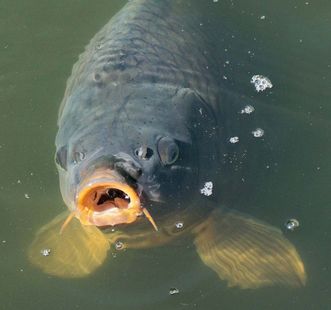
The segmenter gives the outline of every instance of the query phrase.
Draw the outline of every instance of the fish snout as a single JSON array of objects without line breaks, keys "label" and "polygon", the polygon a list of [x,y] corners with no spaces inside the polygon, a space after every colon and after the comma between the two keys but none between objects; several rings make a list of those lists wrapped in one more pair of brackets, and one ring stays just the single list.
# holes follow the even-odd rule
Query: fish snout
[{"label": "fish snout", "polygon": [[[78,190],[75,203],[78,210],[72,214],[79,219],[83,225],[94,225],[99,227],[110,226],[114,226],[120,224],[135,222],[140,215],[144,214],[151,223],[155,230],[159,230],[158,229],[152,217],[146,209],[141,204],[139,195],[138,186],[132,186],[132,179],[138,180],[142,173],[142,169],[139,164],[134,161],[129,155],[121,153],[111,157],[108,166],[100,166],[94,170],[92,174],[85,178],[81,184]],[[63,226],[64,228],[73,216],[70,216]],[[131,178],[131,182],[127,179]]]},{"label": "fish snout", "polygon": [[115,170],[124,177],[129,177],[135,180],[136,181],[139,179],[142,174],[142,168],[139,163],[138,163],[129,155],[125,153],[119,153],[113,157],[114,161],[113,165]]}]

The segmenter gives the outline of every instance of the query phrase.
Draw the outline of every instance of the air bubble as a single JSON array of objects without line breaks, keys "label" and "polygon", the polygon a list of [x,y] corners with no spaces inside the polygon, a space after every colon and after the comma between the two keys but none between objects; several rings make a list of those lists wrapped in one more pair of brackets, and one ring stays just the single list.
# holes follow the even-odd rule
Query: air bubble
[{"label": "air bubble", "polygon": [[179,289],[177,288],[171,288],[169,291],[169,295],[172,295],[179,294]]},{"label": "air bubble", "polygon": [[237,136],[233,136],[235,137],[231,137],[229,140],[230,143],[234,144],[239,142],[239,137]]},{"label": "air bubble", "polygon": [[285,224],[286,229],[292,231],[293,231],[300,226],[300,224],[298,220],[293,218],[288,220],[287,220]]},{"label": "air bubble", "polygon": [[200,188],[200,193],[206,196],[210,196],[212,195],[213,185],[213,184],[210,180],[209,182],[205,182],[204,186],[201,190]]},{"label": "air bubble", "polygon": [[41,255],[46,257],[50,255],[51,254],[51,250],[47,248],[45,249],[43,249],[40,251]]},{"label": "air bubble", "polygon": [[258,128],[253,131],[252,132],[253,136],[257,138],[259,138],[263,136],[264,134],[264,130],[260,128]]},{"label": "air bubble", "polygon": [[242,114],[250,114],[254,112],[255,110],[255,108],[254,107],[250,105],[246,105],[240,112]]},{"label": "air bubble", "polygon": [[250,82],[254,85],[257,92],[263,91],[268,88],[272,88],[273,86],[269,78],[261,75],[254,75],[251,79],[252,80]]},{"label": "air bubble", "polygon": [[184,227],[184,223],[182,222],[177,222],[175,225],[176,228],[178,229],[182,229]]},{"label": "air bubble", "polygon": [[119,241],[118,240],[115,244],[115,249],[117,250],[121,250],[125,247],[124,246],[123,242]]}]

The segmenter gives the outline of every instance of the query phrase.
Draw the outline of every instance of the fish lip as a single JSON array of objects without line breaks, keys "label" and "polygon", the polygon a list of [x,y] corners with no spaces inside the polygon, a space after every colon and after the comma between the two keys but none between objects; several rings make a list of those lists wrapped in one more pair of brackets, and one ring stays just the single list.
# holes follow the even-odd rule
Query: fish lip
[{"label": "fish lip", "polygon": [[[76,216],[83,225],[108,226],[114,226],[119,224],[130,223],[134,222],[142,212],[142,208],[139,196],[132,186],[128,185],[124,178],[115,171],[108,169],[100,169],[83,181],[78,189],[75,202],[76,210]],[[112,197],[109,196],[109,191],[112,191]]]}]

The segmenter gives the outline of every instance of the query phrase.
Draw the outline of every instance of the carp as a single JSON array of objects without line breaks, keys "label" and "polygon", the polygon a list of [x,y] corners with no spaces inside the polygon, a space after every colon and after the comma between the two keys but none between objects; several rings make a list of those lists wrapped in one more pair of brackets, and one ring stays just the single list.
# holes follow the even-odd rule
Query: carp
[{"label": "carp", "polygon": [[[39,230],[29,249],[30,261],[45,272],[60,277],[86,277],[103,264],[111,247],[118,244],[128,249],[139,249],[168,244],[177,237],[190,236],[202,261],[231,286],[250,288],[272,285],[300,286],[306,283],[306,275],[304,265],[294,245],[284,237],[280,230],[266,223],[222,205],[221,188],[228,176],[221,168],[222,155],[228,147],[224,134],[230,121],[224,97],[225,87],[222,83],[218,56],[214,53],[212,35],[200,25],[198,14],[183,14],[188,2],[178,1],[134,0],[127,3],[92,39],[73,68],[59,112],[55,159],[59,174],[62,197],[69,210],[54,219]],[[212,192],[200,192],[205,183],[212,181]],[[39,252],[50,248],[47,260]]]}]

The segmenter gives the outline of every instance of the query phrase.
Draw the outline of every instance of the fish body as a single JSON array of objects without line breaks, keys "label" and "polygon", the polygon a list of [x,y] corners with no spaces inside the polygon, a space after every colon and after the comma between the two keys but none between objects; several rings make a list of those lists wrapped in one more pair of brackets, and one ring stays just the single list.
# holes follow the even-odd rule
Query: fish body
[{"label": "fish body", "polygon": [[[83,183],[88,183],[96,168],[100,170],[114,170],[137,190],[144,205],[151,209],[151,213],[169,213],[170,206],[188,205],[192,192],[199,193],[199,188],[213,172],[206,168],[206,161],[214,161],[217,167],[220,140],[218,121],[218,81],[216,72],[208,66],[213,59],[208,53],[206,48],[208,40],[196,20],[183,17],[182,10],[176,1],[157,2],[153,1],[134,1],[127,4],[91,41],[73,69],[60,109],[58,122],[59,130],[56,139],[56,159],[59,168],[61,192],[65,202],[85,224],[101,223],[84,211],[85,205],[81,208],[76,206]],[[132,222],[139,212],[133,211],[125,217],[123,208],[117,220],[103,221],[104,226]],[[167,208],[148,206],[163,201],[167,201]],[[163,8],[167,8],[167,13],[163,14]],[[199,144],[192,142],[198,140]]]},{"label": "fish body", "polygon": [[[220,186],[217,180],[223,177],[221,169],[221,155],[226,149],[226,110],[223,94],[224,87],[219,70],[220,58],[214,51],[212,36],[201,27],[198,11],[190,15],[185,13],[186,4],[181,1],[132,0],[98,32],[88,45],[73,68],[59,112],[58,124],[59,128],[56,140],[56,162],[59,170],[61,191],[64,200],[75,219],[58,235],[53,231],[58,231],[65,218],[60,216],[41,229],[30,249],[31,260],[46,272],[65,277],[77,277],[89,274],[103,263],[110,246],[120,241],[128,248],[143,248],[162,245],[182,235],[191,235],[202,261],[232,286],[255,288],[265,285],[282,284],[297,286],[305,283],[305,273],[303,264],[293,245],[283,237],[280,231],[251,217],[221,208],[216,192],[211,198],[203,195],[200,190],[207,181],[213,180],[215,190]],[[70,263],[54,255],[46,264],[34,255],[36,247],[45,246],[49,247],[51,243],[57,251],[70,258]],[[74,256],[70,251],[74,247]]]}]

